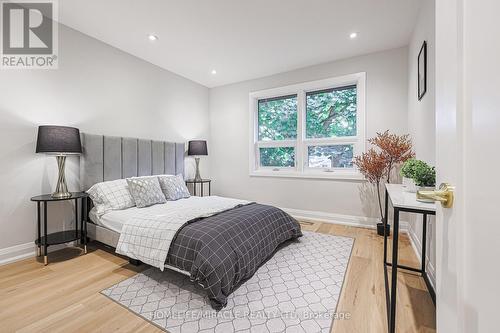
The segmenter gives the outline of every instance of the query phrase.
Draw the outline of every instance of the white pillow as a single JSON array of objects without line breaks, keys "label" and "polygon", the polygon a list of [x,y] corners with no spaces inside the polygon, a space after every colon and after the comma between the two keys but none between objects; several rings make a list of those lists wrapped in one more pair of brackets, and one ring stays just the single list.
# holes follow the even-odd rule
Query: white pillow
[{"label": "white pillow", "polygon": [[117,179],[119,180],[109,181],[98,183],[92,186],[87,192],[92,200],[96,209],[96,213],[99,217],[109,211],[116,210],[121,210],[135,206],[135,203],[129,191],[126,179]]},{"label": "white pillow", "polygon": [[160,182],[161,189],[167,200],[177,200],[183,198],[189,198],[190,194],[182,175],[180,174],[176,176],[158,176],[159,184]]},{"label": "white pillow", "polygon": [[147,177],[135,177],[127,179],[127,183],[129,187],[129,190],[134,200],[137,207],[140,208],[147,207],[156,204],[161,204],[166,202],[166,199],[162,191],[157,177],[145,176]]}]

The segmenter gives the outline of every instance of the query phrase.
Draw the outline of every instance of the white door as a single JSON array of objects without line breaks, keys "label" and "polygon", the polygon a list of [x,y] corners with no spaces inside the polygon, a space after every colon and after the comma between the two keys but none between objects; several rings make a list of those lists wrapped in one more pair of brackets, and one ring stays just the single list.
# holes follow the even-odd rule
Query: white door
[{"label": "white door", "polygon": [[500,98],[500,0],[436,0],[436,158],[437,182],[447,182],[456,186],[454,207],[449,209],[439,207],[436,218],[437,280],[437,332],[449,333],[500,332],[500,304],[500,195]]}]

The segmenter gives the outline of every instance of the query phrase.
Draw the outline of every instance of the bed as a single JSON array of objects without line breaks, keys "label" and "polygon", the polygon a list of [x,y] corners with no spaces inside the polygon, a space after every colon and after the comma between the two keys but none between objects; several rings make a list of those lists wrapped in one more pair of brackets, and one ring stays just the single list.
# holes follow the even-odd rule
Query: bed
[{"label": "bed", "polygon": [[[88,206],[90,210],[87,225],[88,234],[90,238],[115,248],[117,253],[128,256],[135,263],[141,261],[161,269],[171,269],[186,275],[194,282],[204,287],[214,309],[222,309],[226,304],[228,295],[242,282],[251,277],[261,264],[272,255],[279,245],[286,241],[296,239],[302,235],[299,223],[286,213],[276,207],[239,200],[214,196],[206,197],[190,197],[142,208],[132,207],[97,214],[90,201]],[[81,182],[84,191],[99,183],[119,180],[131,177],[184,174],[184,144],[86,134],[82,132],[82,144],[83,152],[80,162]]]}]

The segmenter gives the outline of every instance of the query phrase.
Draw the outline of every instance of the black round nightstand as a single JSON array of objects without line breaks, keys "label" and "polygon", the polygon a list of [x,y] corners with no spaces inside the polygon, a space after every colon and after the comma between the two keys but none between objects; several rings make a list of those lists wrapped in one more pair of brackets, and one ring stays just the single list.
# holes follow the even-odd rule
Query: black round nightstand
[{"label": "black round nightstand", "polygon": [[[46,266],[48,263],[47,250],[48,246],[53,245],[67,243],[73,241],[80,240],[80,243],[84,245],[84,252],[87,253],[87,229],[86,225],[87,213],[87,205],[85,204],[85,200],[89,195],[84,192],[72,192],[71,197],[63,198],[54,198],[49,194],[36,196],[31,198],[32,201],[37,203],[37,211],[38,237],[35,243],[37,246],[37,253],[39,257],[41,254],[41,249],[43,246],[44,262]],[[47,202],[63,201],[67,201],[69,200],[74,200],[75,204],[75,229],[47,234]],[[80,229],[78,227],[78,202],[80,198],[82,202],[81,208]],[[43,202],[43,237],[42,235],[41,226],[42,222],[41,213],[41,205]]]},{"label": "black round nightstand", "polygon": [[200,184],[201,191],[201,195],[203,198],[204,194],[204,184],[208,183],[209,197],[211,194],[211,180],[209,179],[204,179],[198,180],[193,179],[189,180],[186,180],[186,185],[191,184],[193,184],[193,195],[196,196],[197,194],[197,184]]}]

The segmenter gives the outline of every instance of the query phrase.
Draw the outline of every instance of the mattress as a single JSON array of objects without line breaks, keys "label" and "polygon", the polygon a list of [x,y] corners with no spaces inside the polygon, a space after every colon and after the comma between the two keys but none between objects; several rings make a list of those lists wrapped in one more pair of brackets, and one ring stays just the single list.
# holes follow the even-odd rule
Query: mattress
[{"label": "mattress", "polygon": [[97,217],[95,206],[89,213],[89,217],[91,221],[95,224],[100,226],[111,230],[118,233],[121,233],[121,230],[126,220],[126,214],[124,214],[124,211],[115,211],[109,212],[101,217]]}]

